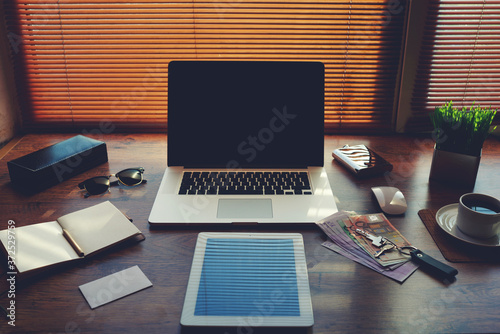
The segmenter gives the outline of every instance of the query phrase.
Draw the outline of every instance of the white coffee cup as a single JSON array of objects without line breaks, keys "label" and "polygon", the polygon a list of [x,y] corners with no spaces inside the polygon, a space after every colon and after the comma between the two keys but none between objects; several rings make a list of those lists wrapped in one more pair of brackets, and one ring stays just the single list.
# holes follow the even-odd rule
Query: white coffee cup
[{"label": "white coffee cup", "polygon": [[475,193],[468,193],[461,196],[459,201],[457,217],[456,223],[459,229],[464,233],[470,236],[480,238],[489,238],[498,234],[500,227],[500,201],[497,199],[488,195]]}]

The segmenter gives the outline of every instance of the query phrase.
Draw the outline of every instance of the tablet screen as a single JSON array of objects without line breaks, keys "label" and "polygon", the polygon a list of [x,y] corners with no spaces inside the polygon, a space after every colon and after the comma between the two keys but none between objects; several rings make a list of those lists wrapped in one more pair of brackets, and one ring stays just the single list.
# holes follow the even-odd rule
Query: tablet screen
[{"label": "tablet screen", "polygon": [[[263,313],[276,316],[300,316],[300,309],[298,301],[297,278],[295,267],[295,262],[293,240],[289,239],[239,239],[209,238],[207,242],[194,315],[209,316],[249,316],[267,307],[268,311]],[[280,301],[271,302],[273,296]],[[272,304],[272,310],[268,306]]]}]

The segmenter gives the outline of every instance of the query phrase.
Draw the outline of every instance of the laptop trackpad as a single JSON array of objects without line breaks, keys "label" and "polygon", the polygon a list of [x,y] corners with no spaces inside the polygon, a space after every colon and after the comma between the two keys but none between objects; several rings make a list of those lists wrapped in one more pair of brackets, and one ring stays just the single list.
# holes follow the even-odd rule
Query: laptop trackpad
[{"label": "laptop trackpad", "polygon": [[257,218],[273,218],[272,207],[272,199],[219,199],[218,203],[217,218],[242,218],[246,219]]}]

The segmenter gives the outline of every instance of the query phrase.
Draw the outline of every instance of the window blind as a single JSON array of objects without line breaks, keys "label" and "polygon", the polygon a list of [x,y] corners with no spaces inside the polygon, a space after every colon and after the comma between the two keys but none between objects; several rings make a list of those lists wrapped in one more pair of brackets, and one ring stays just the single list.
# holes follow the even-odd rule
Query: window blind
[{"label": "window blind", "polygon": [[468,108],[473,105],[484,107],[500,108],[500,1],[468,0],[431,0],[425,25],[421,51],[411,103],[412,119],[407,125],[407,130],[432,130],[429,114],[436,108],[451,100],[455,106],[460,109],[464,106]]},{"label": "window blind", "polygon": [[94,126],[100,122],[107,121],[118,127],[164,129],[167,119],[167,65],[172,60],[311,60],[324,62],[326,71],[325,86],[325,124],[327,131],[388,130],[392,128],[395,91],[399,68],[407,0],[336,0],[326,1],[292,0],[272,2],[263,0],[243,1],[218,1],[98,0],[77,1],[71,0],[13,0],[4,5],[8,37],[11,44],[25,127]]}]

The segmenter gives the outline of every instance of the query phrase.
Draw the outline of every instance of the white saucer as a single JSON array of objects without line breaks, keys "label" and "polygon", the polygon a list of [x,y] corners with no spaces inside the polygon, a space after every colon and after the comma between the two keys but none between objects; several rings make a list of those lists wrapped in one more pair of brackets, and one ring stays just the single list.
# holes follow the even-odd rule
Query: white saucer
[{"label": "white saucer", "polygon": [[445,232],[454,237],[465,242],[472,244],[481,246],[496,247],[500,247],[500,233],[490,238],[484,239],[472,237],[465,234],[456,226],[456,221],[458,210],[458,203],[454,203],[443,207],[437,211],[436,216],[436,220],[438,224]]}]

